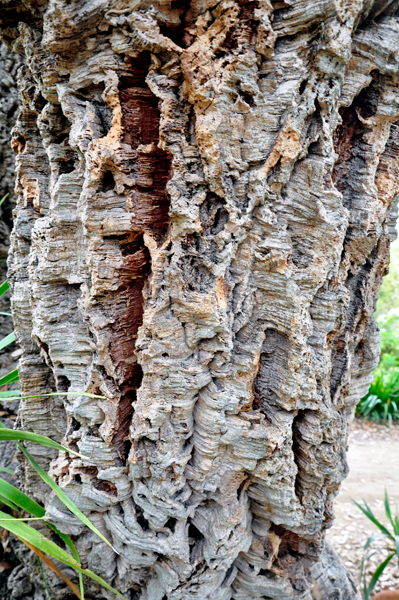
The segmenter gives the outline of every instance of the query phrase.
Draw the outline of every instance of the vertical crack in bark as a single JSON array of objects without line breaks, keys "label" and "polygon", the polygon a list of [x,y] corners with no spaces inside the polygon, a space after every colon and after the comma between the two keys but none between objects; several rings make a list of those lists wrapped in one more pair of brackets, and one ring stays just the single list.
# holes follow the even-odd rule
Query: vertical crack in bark
[{"label": "vertical crack in bark", "polygon": [[287,336],[274,329],[265,329],[265,340],[262,347],[259,364],[259,372],[254,382],[254,400],[256,404],[266,416],[268,413],[268,408],[275,407],[286,409],[289,407],[284,399],[284,382],[285,374],[288,368],[289,344]]},{"label": "vertical crack in bark", "polygon": [[158,106],[159,100],[147,86],[145,79],[149,66],[149,57],[145,55],[140,59],[134,61],[134,76],[122,78],[120,86],[120,94],[123,117],[124,139],[133,148],[135,161],[133,173],[135,184],[132,194],[128,200],[127,207],[134,215],[132,222],[134,226],[152,235],[158,244],[162,243],[168,231],[169,223],[168,215],[170,200],[166,191],[166,185],[170,177],[171,158],[168,152],[159,148],[159,136],[160,114]]},{"label": "vertical crack in bark", "polygon": [[[168,232],[169,224],[168,214],[170,202],[166,189],[166,185],[170,177],[171,161],[169,154],[158,147],[159,137],[160,112],[158,106],[159,100],[148,87],[145,80],[149,66],[149,56],[144,54],[131,63],[131,75],[122,78],[119,84],[124,140],[132,149],[133,168],[131,174],[135,182],[126,203],[126,208],[132,215],[131,222],[132,232],[124,236],[118,241],[123,260],[123,275],[118,292],[118,298],[114,308],[116,316],[113,326],[113,332],[110,343],[110,353],[118,374],[122,396],[118,406],[118,427],[112,441],[125,457],[127,454],[126,439],[128,435],[136,392],[141,383],[142,371],[141,366],[136,362],[132,366],[138,331],[143,321],[143,305],[146,282],[151,274],[151,258],[145,243],[144,234],[150,235],[158,245],[162,244]],[[111,190],[112,182],[108,170],[104,176],[103,181]]]},{"label": "vertical crack in bark", "polygon": [[342,121],[335,131],[334,136],[334,148],[339,158],[335,161],[332,177],[335,187],[343,193],[345,207],[351,208],[353,190],[351,186],[351,181],[362,168],[365,155],[364,151],[368,144],[363,138],[368,129],[366,121],[377,113],[378,102],[381,92],[381,76],[377,70],[371,72],[372,80],[370,85],[363,89],[355,98],[353,103],[347,108],[342,107],[339,111]]}]

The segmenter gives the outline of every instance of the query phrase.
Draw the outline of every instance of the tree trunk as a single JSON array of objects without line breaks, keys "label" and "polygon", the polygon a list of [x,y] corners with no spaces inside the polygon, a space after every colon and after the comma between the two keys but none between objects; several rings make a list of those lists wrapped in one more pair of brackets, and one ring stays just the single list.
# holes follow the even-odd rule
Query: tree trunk
[{"label": "tree trunk", "polygon": [[[59,390],[65,397],[25,399],[20,406],[20,427],[63,441],[91,459],[83,460],[29,445],[30,451],[120,552],[118,556],[67,512],[23,462],[21,478],[25,491],[42,501],[59,528],[75,537],[83,562],[133,600],[355,599],[356,589],[332,549],[324,545],[324,533],[333,521],[333,500],[346,473],[347,429],[357,402],[367,391],[378,357],[379,330],[372,317],[381,277],[386,273],[396,214],[394,199],[399,190],[399,2],[390,0],[242,0],[32,1],[2,0],[3,40],[27,57],[18,77],[22,108],[12,144],[17,153],[18,199],[9,268],[16,333],[24,352],[20,362],[21,385],[26,396]],[[103,401],[67,394],[82,391],[107,396]],[[96,600],[110,596],[86,583]],[[53,584],[54,597],[65,598],[65,591]]]},{"label": "tree trunk", "polygon": [[[18,68],[22,63],[22,56],[8,51],[4,43],[0,42],[0,203],[0,284],[7,278],[7,256],[9,248],[9,240],[12,223],[12,211],[15,206],[15,195],[14,191],[15,179],[14,173],[15,169],[14,160],[14,154],[10,146],[11,130],[15,123],[18,110],[18,94],[16,86],[16,76]],[[15,359],[11,354],[17,350],[16,345],[0,350],[0,377],[13,368],[16,368]],[[0,313],[0,326],[2,336],[6,335],[12,331],[12,318]],[[9,296],[3,296],[0,300],[0,309],[1,313],[9,313]]]},{"label": "tree trunk", "polygon": [[[10,242],[10,233],[12,226],[12,211],[15,207],[16,197],[14,192],[15,178],[14,154],[10,146],[11,130],[15,123],[18,110],[18,91],[16,85],[16,73],[23,60],[22,56],[8,51],[4,43],[0,42],[0,203],[0,285],[7,277],[7,258]],[[14,342],[0,350],[0,378],[18,367],[17,361],[21,351]],[[10,315],[10,304],[9,293],[0,298],[0,339],[11,333],[13,329],[12,319]],[[4,467],[13,469],[17,464],[14,458],[16,445],[12,442],[2,442],[0,446],[0,464]],[[12,428],[15,420],[18,407],[18,401],[0,404],[3,423]],[[11,482],[14,477],[2,472],[1,477]],[[2,598],[2,583],[0,574],[0,598]],[[17,383],[9,387],[18,388]]]}]

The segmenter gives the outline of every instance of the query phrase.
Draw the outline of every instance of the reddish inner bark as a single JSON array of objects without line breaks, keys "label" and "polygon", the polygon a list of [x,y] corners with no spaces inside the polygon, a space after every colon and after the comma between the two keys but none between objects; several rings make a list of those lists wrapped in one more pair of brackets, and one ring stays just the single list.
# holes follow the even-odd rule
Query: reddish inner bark
[{"label": "reddish inner bark", "polygon": [[143,294],[148,278],[151,273],[151,257],[144,243],[143,233],[150,234],[159,245],[165,240],[169,226],[169,219],[168,215],[170,202],[166,189],[166,185],[170,177],[171,161],[169,153],[158,148],[159,138],[160,112],[158,106],[159,101],[146,84],[145,78],[148,72],[149,60],[144,56],[132,62],[132,76],[122,79],[120,86],[120,95],[124,133],[124,141],[130,145],[134,151],[134,160],[132,172],[135,183],[125,208],[132,213],[131,226],[132,233],[120,241],[122,254],[125,258],[125,266],[122,276],[127,279],[124,287],[119,291],[116,310],[117,318],[114,324],[114,335],[111,342],[111,354],[117,366],[117,371],[122,380],[122,397],[119,403],[119,426],[112,442],[125,454],[126,450],[125,445],[137,390],[142,380],[142,370],[134,355],[138,331],[143,321]]}]

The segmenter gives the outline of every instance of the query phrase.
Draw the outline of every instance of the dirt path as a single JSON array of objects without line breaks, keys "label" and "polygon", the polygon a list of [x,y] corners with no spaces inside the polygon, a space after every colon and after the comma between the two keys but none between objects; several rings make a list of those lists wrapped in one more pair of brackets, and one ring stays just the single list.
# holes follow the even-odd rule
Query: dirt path
[{"label": "dirt path", "polygon": [[[376,516],[385,524],[387,523],[383,502],[386,487],[391,503],[392,512],[398,514],[396,507],[399,502],[399,425],[389,428],[378,424],[356,419],[352,426],[349,439],[348,463],[350,468],[350,474],[343,484],[335,503],[336,521],[327,535],[328,541],[333,545],[348,569],[359,583],[359,572],[364,546],[369,535],[376,533],[377,529],[361,512],[353,503],[352,499],[360,502],[365,499]],[[399,588],[399,572],[397,560],[394,559],[385,571],[376,590]],[[387,553],[380,549],[371,559],[368,564],[368,582],[377,565]],[[374,549],[384,547],[384,540],[376,540],[373,545]]]}]

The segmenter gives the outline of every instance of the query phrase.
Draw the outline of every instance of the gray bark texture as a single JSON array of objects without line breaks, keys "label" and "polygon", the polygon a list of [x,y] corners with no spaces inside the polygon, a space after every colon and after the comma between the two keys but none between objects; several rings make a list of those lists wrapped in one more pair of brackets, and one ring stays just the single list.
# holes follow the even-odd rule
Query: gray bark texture
[{"label": "gray bark texture", "polygon": [[[0,42],[0,200],[7,195],[0,207],[0,284],[7,278],[7,256],[9,248],[10,231],[12,226],[12,211],[15,206],[16,197],[14,192],[15,178],[14,152],[12,150],[10,142],[11,136],[11,130],[15,123],[18,110],[18,93],[16,85],[17,71],[23,60],[22,56],[9,51],[4,43]],[[10,355],[17,350],[16,345],[0,350],[0,377],[15,367],[15,358]],[[11,332],[13,327],[11,318],[0,314],[0,328],[2,337]],[[10,313],[9,295],[0,298],[0,312]]]},{"label": "gray bark texture", "polygon": [[[17,70],[23,61],[23,57],[8,50],[5,44],[0,41],[0,201],[7,195],[0,207],[0,284],[7,278],[7,258],[10,242],[10,233],[12,226],[12,211],[15,206],[16,196],[14,192],[15,178],[15,168],[14,153],[10,145],[12,127],[14,126],[18,111],[18,91],[16,85]],[[16,344],[12,344],[0,350],[0,378],[17,367],[17,358],[21,351],[17,348]],[[13,469],[18,465],[15,456],[15,444],[11,442],[2,442],[0,446],[0,464],[5,467]],[[12,428],[14,424],[19,403],[17,402],[0,403],[0,413],[2,422]],[[6,314],[0,314],[0,339],[12,332],[13,328],[12,318]],[[10,313],[10,303],[9,294],[0,297],[0,313]],[[3,581],[8,573],[0,574],[0,598],[3,598]],[[1,477],[15,483],[13,476],[1,472]],[[14,384],[9,387],[17,388],[19,384]]]},{"label": "gray bark texture", "polygon": [[[22,400],[18,427],[46,435],[92,458],[87,460],[30,445],[28,449],[113,544],[117,555],[66,510],[21,460],[21,486],[45,506],[59,529],[74,536],[83,564],[108,580],[131,600],[355,600],[356,587],[323,536],[333,520],[333,501],[348,470],[346,460],[347,429],[357,402],[367,391],[378,357],[379,331],[372,317],[381,279],[387,271],[399,189],[399,2],[386,0],[23,0],[3,0],[0,20],[4,42],[27,59],[17,75],[22,109],[11,141],[16,154],[18,198],[9,263],[13,311],[18,341],[24,351],[19,365],[24,395],[61,391],[65,397]],[[88,598],[110,598],[109,594],[87,582]],[[50,581],[55,599],[67,598],[66,590]],[[103,401],[67,393],[84,391],[105,396]]]}]

